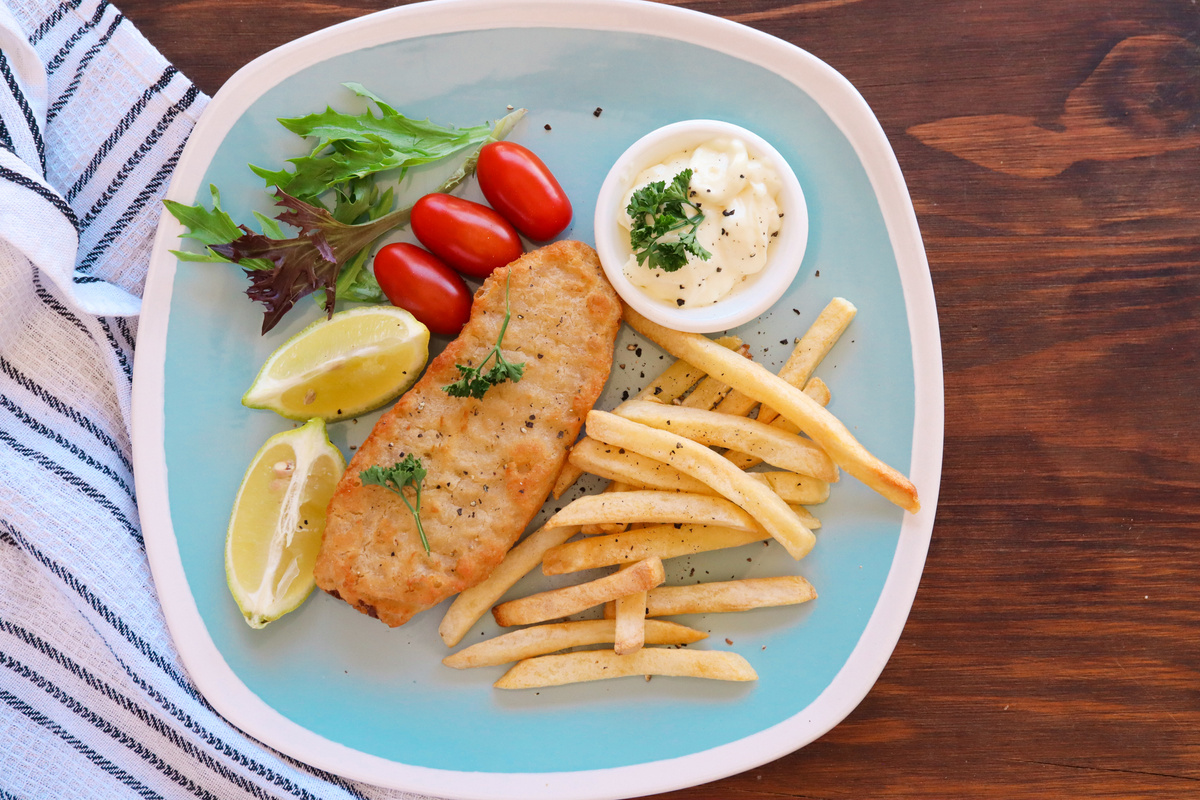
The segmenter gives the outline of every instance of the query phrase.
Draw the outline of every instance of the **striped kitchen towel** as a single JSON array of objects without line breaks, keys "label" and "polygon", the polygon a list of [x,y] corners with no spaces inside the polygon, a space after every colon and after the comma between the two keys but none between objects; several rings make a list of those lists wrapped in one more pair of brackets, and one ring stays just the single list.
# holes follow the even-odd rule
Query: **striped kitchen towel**
[{"label": "striped kitchen towel", "polygon": [[162,195],[206,97],[162,57],[113,6],[102,0],[0,0],[0,798],[349,798],[410,796],[358,785],[291,761],[243,735],[220,717],[196,690],[179,661],[156,598],[138,520],[130,454],[130,390],[139,299]]}]

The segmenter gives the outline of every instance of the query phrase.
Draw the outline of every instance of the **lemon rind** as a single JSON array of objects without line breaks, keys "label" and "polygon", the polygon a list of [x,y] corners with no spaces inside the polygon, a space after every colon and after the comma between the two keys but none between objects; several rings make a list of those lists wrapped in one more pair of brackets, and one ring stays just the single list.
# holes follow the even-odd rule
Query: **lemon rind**
[{"label": "lemon rind", "polygon": [[[307,477],[293,492],[289,486],[289,497],[294,498],[296,510],[304,496],[304,485],[313,467],[321,458],[332,458],[340,468],[339,473],[345,470],[346,461],[340,450],[329,441],[324,421],[317,416],[298,428],[276,434],[267,439],[250,461],[235,499],[227,530],[224,556],[227,586],[245,621],[253,628],[259,629],[301,606],[316,586],[312,574],[296,576],[304,589],[286,592],[281,599],[267,603],[259,601],[235,579],[236,572],[232,563],[232,546],[237,517],[249,479],[269,449],[284,442],[291,446],[296,460],[296,473]],[[276,545],[280,536],[288,534],[281,531],[282,525],[278,523],[272,539],[272,548]],[[294,593],[297,598],[288,600]]]},{"label": "lemon rind", "polygon": [[314,330],[338,323],[352,317],[374,314],[386,314],[405,321],[414,336],[423,345],[416,350],[421,354],[398,371],[407,378],[393,390],[355,405],[342,404],[340,414],[317,415],[327,423],[351,418],[374,411],[393,401],[414,385],[421,371],[428,362],[428,346],[430,335],[428,328],[404,309],[387,306],[372,306],[339,312],[332,317],[318,319],[289,338],[269,355],[241,399],[242,405],[248,408],[272,411],[285,418],[298,421],[307,420],[315,416],[303,410],[293,410],[278,401],[286,391],[324,372],[324,369],[311,370],[289,382],[270,377],[271,368],[278,363],[280,356],[297,342],[313,334]]}]

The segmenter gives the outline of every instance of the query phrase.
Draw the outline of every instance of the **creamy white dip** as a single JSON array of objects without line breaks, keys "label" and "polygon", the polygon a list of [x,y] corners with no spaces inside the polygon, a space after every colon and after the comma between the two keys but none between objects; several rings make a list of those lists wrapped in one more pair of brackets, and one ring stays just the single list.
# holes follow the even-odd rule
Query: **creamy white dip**
[{"label": "creamy white dip", "polygon": [[[630,282],[655,299],[679,308],[711,305],[731,293],[765,266],[769,244],[780,228],[784,211],[779,207],[780,179],[770,164],[751,155],[741,139],[720,137],[678,152],[640,172],[623,198],[618,221],[628,231],[633,223],[626,210],[634,191],[659,180],[669,184],[681,171],[692,169],[689,198],[705,216],[697,230],[697,242],[712,254],[706,261],[689,254],[686,265],[673,273],[639,264],[632,254],[622,269]],[[663,241],[678,240],[677,232],[665,236]]]}]

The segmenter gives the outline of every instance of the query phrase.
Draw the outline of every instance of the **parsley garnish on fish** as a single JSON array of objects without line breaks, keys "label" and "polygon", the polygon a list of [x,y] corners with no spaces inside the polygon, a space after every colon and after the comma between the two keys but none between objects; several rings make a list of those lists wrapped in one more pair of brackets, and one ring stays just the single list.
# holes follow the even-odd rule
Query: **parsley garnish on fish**
[{"label": "parsley garnish on fish", "polygon": [[[524,362],[514,364],[505,359],[500,348],[511,317],[511,311],[509,303],[509,285],[510,277],[507,277],[505,289],[505,314],[497,341],[488,354],[477,367],[455,364],[461,376],[459,380],[443,387],[449,396],[482,399],[490,388],[506,381],[519,382],[523,376]],[[484,368],[491,359],[495,359],[495,364],[485,373]]]},{"label": "parsley garnish on fish", "polygon": [[[676,175],[669,185],[664,181],[650,183],[634,192],[626,209],[632,221],[630,243],[639,265],[647,265],[651,268],[660,268],[667,272],[677,271],[686,264],[688,253],[702,260],[708,260],[712,255],[696,239],[697,229],[705,218],[699,206],[687,199],[692,172],[689,167]],[[673,238],[664,238],[677,231],[683,231]],[[694,214],[689,215],[687,208],[694,210]]]},{"label": "parsley garnish on fish", "polygon": [[[389,469],[374,465],[360,472],[360,479],[363,485],[375,485],[383,487],[399,495],[413,515],[423,545],[427,554],[431,552],[420,516],[422,482],[428,473],[419,459],[409,452],[403,460],[394,464]],[[415,503],[410,503],[403,490],[411,485],[415,493]]]}]

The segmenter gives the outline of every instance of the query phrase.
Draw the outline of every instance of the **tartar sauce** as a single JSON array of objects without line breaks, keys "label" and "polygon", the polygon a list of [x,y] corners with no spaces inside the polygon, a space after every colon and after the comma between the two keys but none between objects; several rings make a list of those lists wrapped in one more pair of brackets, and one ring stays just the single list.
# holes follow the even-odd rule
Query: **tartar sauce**
[{"label": "tartar sauce", "polygon": [[[698,205],[705,218],[697,230],[697,241],[712,254],[706,261],[689,254],[686,265],[673,273],[639,264],[632,254],[622,269],[631,282],[655,299],[679,307],[710,305],[722,299],[764,267],[769,243],[780,228],[784,211],[779,207],[780,179],[770,164],[751,155],[741,139],[720,137],[678,152],[640,172],[622,201],[619,223],[628,230],[633,224],[626,210],[634,191],[658,180],[669,184],[683,169],[692,169],[689,199]],[[664,237],[664,242],[679,238],[674,232]]]}]

